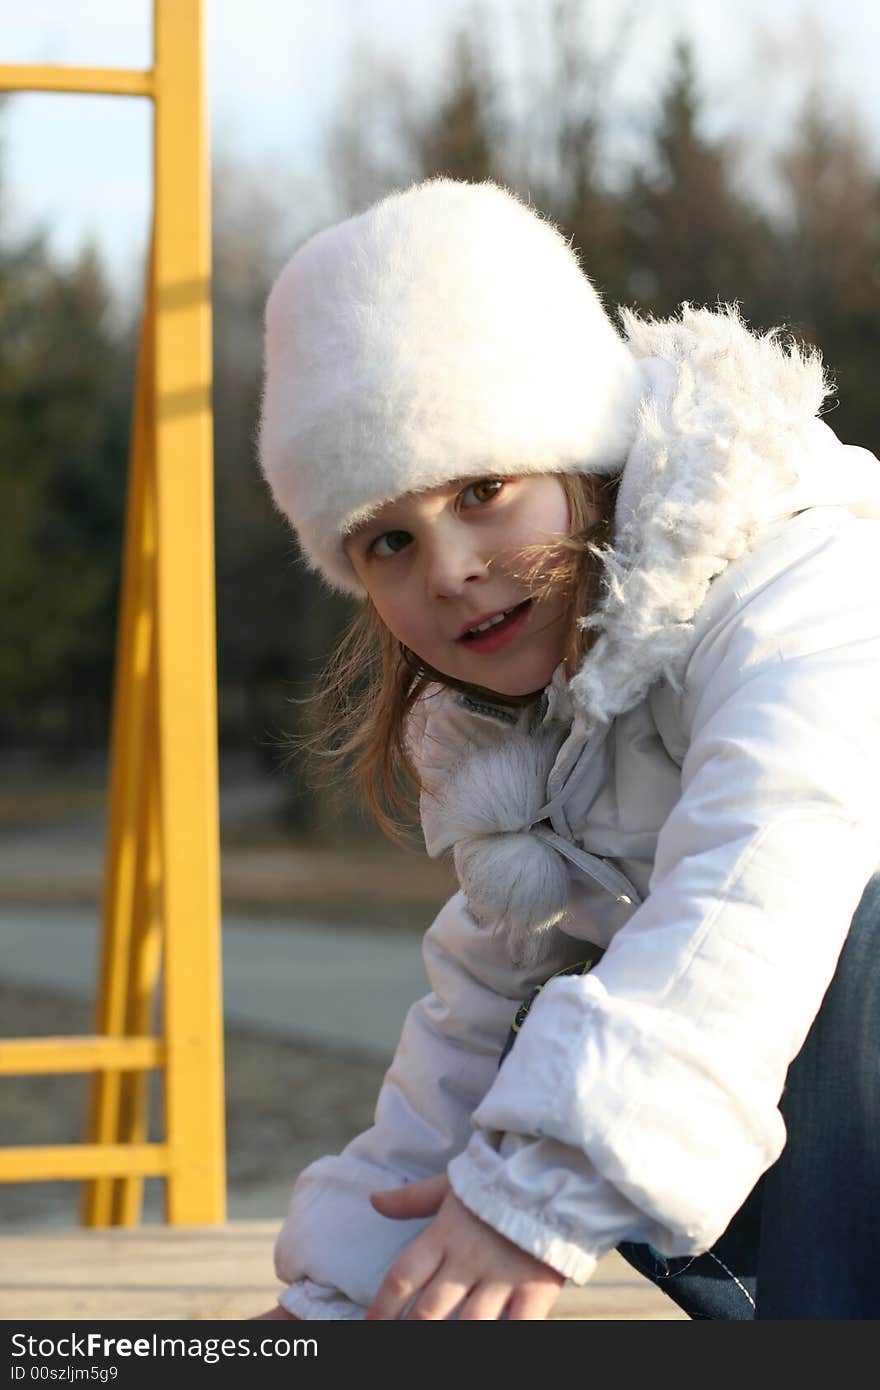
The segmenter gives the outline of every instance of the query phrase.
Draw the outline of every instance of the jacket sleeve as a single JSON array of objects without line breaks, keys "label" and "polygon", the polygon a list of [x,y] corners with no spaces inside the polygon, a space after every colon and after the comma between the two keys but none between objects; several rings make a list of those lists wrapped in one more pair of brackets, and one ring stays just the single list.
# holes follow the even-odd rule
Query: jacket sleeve
[{"label": "jacket sleeve", "polygon": [[[423,956],[431,992],[409,1009],[394,1059],[380,1090],[372,1128],[354,1139],[340,1154],[326,1156],[304,1169],[294,1186],[287,1218],[275,1244],[277,1276],[289,1285],[279,1299],[296,1316],[323,1319],[361,1318],[393,1259],[427,1225],[427,1219],[400,1221],[383,1217],[369,1204],[369,1192],[441,1173],[470,1138],[472,1112],[491,1083],[516,1007],[552,965],[519,972],[512,967],[500,939],[477,926],[460,891],[447,902],[423,938]],[[406,728],[407,747],[424,785],[444,776],[474,747],[486,747],[504,740],[509,729],[497,719],[470,714],[452,691],[432,683],[410,712]],[[423,830],[430,825],[434,799],[423,792],[421,803]],[[556,947],[560,962],[569,943],[560,935]]]},{"label": "jacket sleeve", "polygon": [[511,966],[502,939],[476,925],[459,892],[447,902],[424,937],[423,953],[432,991],[409,1009],[396,1053],[379,1094],[374,1125],[337,1155],[323,1157],[304,1170],[294,1186],[288,1216],[276,1242],[276,1272],[286,1285],[279,1302],[299,1317],[325,1319],[361,1318],[388,1268],[404,1247],[428,1224],[428,1218],[402,1222],[380,1216],[368,1202],[369,1192],[440,1174],[469,1141],[472,1112],[492,1082],[517,1004],[549,973],[576,958],[577,944],[559,933],[552,955],[535,967],[518,970]]},{"label": "jacket sleeve", "polygon": [[880,588],[876,566],[878,526],[864,520],[831,531],[817,527],[809,548],[749,592],[729,584],[725,600],[694,641],[682,699],[688,737],[679,800],[661,830],[648,894],[589,975],[552,980],[537,998],[513,1048],[474,1116],[475,1131],[466,1150],[449,1165],[453,1189],[476,1214],[550,1264],[587,1274],[596,1254],[625,1240],[647,1240],[668,1255],[696,1254],[711,1248],[786,1141],[779,1103],[788,1066],[800,1050],[832,977],[855,909],[880,859]]}]

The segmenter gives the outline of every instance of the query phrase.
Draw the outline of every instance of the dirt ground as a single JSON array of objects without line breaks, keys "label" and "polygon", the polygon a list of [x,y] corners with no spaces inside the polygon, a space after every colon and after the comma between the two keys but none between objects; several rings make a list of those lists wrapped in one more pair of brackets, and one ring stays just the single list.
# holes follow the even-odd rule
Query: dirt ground
[{"label": "dirt ground", "polygon": [[[373,1108],[384,1070],[379,1063],[268,1039],[236,1030],[226,1033],[225,1050],[228,1200],[231,1214],[284,1218],[287,1196],[297,1172],[311,1160],[338,1149],[372,1122]],[[86,1110],[87,1078],[75,1076],[0,1078],[0,1144],[79,1143]],[[0,985],[0,1016],[5,1036],[73,1035],[90,1032],[90,1013],[85,1003]],[[77,1225],[78,1183],[0,1184],[0,1231]],[[161,1180],[147,1180],[144,1219],[161,1219]],[[151,1139],[161,1138],[161,1093],[156,1085],[151,1096]]]}]

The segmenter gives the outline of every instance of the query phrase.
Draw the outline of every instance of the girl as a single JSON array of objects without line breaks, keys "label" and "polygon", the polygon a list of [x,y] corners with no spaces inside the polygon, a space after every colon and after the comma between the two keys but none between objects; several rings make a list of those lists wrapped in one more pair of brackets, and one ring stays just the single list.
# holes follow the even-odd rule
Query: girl
[{"label": "girl", "polygon": [[877,1088],[880,891],[880,466],[869,452],[842,445],[818,416],[829,389],[818,353],[749,332],[733,306],[653,322],[621,310],[622,337],[557,229],[499,186],[438,179],[419,184],[310,239],[281,272],[268,301],[260,460],[278,506],[293,523],[306,563],[362,606],[333,675],[344,735],[335,754],[353,754],[381,824],[381,793],[401,806],[400,773],[416,779],[428,855],[453,854],[460,885],[424,937],[431,992],[410,1010],[369,1131],[300,1174],[275,1252],[284,1290],[275,1317],[544,1319],[566,1278],[585,1283],[603,1254],[615,1247],[695,1318],[868,1318],[880,1315]]}]

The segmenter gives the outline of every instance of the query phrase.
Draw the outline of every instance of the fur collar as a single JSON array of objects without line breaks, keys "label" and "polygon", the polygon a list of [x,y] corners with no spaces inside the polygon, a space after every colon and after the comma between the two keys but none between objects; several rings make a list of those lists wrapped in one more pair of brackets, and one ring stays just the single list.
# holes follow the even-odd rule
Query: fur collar
[{"label": "fur collar", "polygon": [[784,497],[797,483],[797,460],[809,447],[809,430],[830,390],[819,353],[780,343],[778,328],[760,337],[747,330],[735,305],[716,312],[684,305],[679,319],[642,320],[629,310],[620,310],[631,350],[640,362],[648,386],[639,410],[636,438],[626,462],[619,492],[614,544],[602,553],[608,591],[594,613],[579,620],[582,628],[598,628],[602,632],[570,686],[573,703],[588,725],[608,721],[636,705],[662,674],[678,689],[696,616],[707,595],[711,581],[733,561],[753,547],[763,526],[785,511]]}]

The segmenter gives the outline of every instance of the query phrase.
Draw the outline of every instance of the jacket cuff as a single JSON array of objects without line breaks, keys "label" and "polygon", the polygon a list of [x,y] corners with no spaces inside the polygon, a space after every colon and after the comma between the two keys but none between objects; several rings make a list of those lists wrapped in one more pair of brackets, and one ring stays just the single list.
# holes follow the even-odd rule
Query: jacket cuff
[{"label": "jacket cuff", "polygon": [[555,1141],[514,1134],[494,1135],[476,1132],[464,1152],[449,1163],[448,1174],[453,1191],[474,1214],[519,1247],[579,1285],[589,1281],[601,1256],[624,1239],[647,1239],[660,1235],[658,1228],[594,1170],[584,1156]]},{"label": "jacket cuff", "polygon": [[305,1278],[284,1289],[277,1300],[280,1305],[299,1319],[308,1320],[362,1320],[365,1316],[365,1308],[349,1299],[337,1290]]}]

